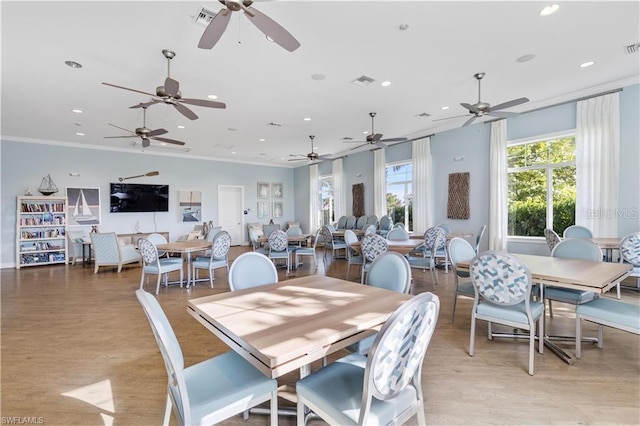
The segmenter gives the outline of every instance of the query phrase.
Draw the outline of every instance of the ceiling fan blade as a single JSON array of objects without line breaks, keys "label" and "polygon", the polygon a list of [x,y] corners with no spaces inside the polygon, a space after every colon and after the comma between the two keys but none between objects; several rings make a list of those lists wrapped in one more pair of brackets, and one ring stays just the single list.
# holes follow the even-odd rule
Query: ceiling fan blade
[{"label": "ceiling fan blade", "polygon": [[360,141],[346,140],[341,141],[344,143],[359,143],[357,144],[369,143],[365,141]]},{"label": "ceiling fan blade", "polygon": [[176,96],[179,90],[179,82],[169,77],[167,77],[164,83],[164,87],[165,91],[169,96],[174,97]]},{"label": "ceiling fan blade", "polygon": [[226,104],[221,102],[199,99],[182,98],[178,101],[187,104],[205,107],[216,108],[222,108],[222,109],[226,108]]},{"label": "ceiling fan blade", "polygon": [[464,127],[469,125],[479,117],[475,115],[474,115],[466,121],[461,127]]},{"label": "ceiling fan blade", "polygon": [[465,114],[461,115],[449,117],[437,119],[433,119],[432,121],[439,121],[452,119],[456,118],[465,117],[466,117],[470,114]]},{"label": "ceiling fan blade", "polygon": [[498,111],[494,112],[490,111],[491,112],[486,113],[487,115],[500,118],[509,118],[514,117],[519,115],[518,113],[512,112],[506,112]]},{"label": "ceiling fan blade", "polygon": [[525,103],[529,101],[529,99],[525,97],[520,98],[516,99],[497,105],[490,108],[490,111],[495,111],[500,109],[504,109],[519,105]]},{"label": "ceiling fan blade", "polygon": [[142,147],[145,148],[150,146],[150,140],[147,138],[142,138]]},{"label": "ceiling fan blade", "polygon": [[166,138],[149,136],[151,137],[151,139],[157,140],[163,142],[179,145],[185,145],[185,142],[180,141],[172,139]]},{"label": "ceiling fan blade", "polygon": [[365,143],[364,143],[358,146],[351,149],[351,150],[355,150],[364,146],[371,145],[371,143],[367,142]]},{"label": "ceiling fan blade", "polygon": [[146,108],[146,107],[162,102],[159,100],[152,100],[152,101],[144,103],[140,103],[136,105],[130,107],[128,107],[132,109],[139,108]]},{"label": "ceiling fan blade", "polygon": [[102,84],[109,86],[126,90],[143,94],[148,95],[154,97],[156,97],[156,94],[154,94],[138,90],[125,87],[112,84],[103,82]]},{"label": "ceiling fan blade", "polygon": [[287,161],[300,161],[307,160],[306,155],[305,158],[300,158],[290,159]]},{"label": "ceiling fan blade", "polygon": [[400,137],[396,138],[392,138],[384,139],[380,140],[380,142],[387,142],[385,143],[394,142],[400,142],[407,141],[408,139],[404,137]]},{"label": "ceiling fan blade", "polygon": [[210,22],[202,35],[198,45],[199,48],[206,49],[212,49],[214,45],[218,42],[225,30],[229,22],[231,15],[231,11],[225,7],[218,12]]},{"label": "ceiling fan blade", "polygon": [[246,8],[255,16],[253,16],[245,10],[245,14],[250,21],[262,32],[270,39],[291,53],[301,45],[288,31],[266,15],[253,7]]},{"label": "ceiling fan blade", "polygon": [[114,125],[110,123],[107,123],[111,126],[127,132],[133,134],[135,137],[135,132],[132,131],[118,126]]},{"label": "ceiling fan blade", "polygon": [[475,106],[467,103],[461,103],[460,105],[464,107],[464,108],[468,110],[472,113],[476,113],[480,112]]},{"label": "ceiling fan blade", "polygon": [[180,103],[176,101],[173,105],[178,111],[186,117],[191,120],[195,120],[199,117],[192,111],[191,110]]},{"label": "ceiling fan blade", "polygon": [[147,136],[152,137],[158,136],[161,135],[168,133],[168,131],[164,129],[161,128],[161,129],[152,130],[151,132],[147,133]]},{"label": "ceiling fan blade", "polygon": [[381,140],[381,139],[383,135],[378,133],[378,134],[373,135],[373,136],[370,143],[375,143]]},{"label": "ceiling fan blade", "polygon": [[103,137],[106,138],[133,138],[138,136],[136,135],[131,135],[129,136],[113,136]]}]

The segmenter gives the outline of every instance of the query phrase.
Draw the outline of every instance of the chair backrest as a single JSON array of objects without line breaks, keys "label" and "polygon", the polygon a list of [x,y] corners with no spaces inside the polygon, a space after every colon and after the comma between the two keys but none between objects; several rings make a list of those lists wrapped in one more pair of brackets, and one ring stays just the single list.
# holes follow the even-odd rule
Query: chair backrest
[{"label": "chair backrest", "polygon": [[74,257],[78,257],[82,256],[83,245],[84,231],[73,231],[69,230],[71,231],[67,231],[67,239],[70,250],[70,256]]},{"label": "chair backrest", "polygon": [[263,228],[264,236],[268,238],[272,232],[277,231],[275,230],[280,230],[280,225],[272,225],[268,224],[270,225],[264,225]]},{"label": "chair backrest", "polygon": [[345,229],[346,224],[347,220],[347,216],[345,214],[338,219],[337,225],[337,229]]},{"label": "chair backrest", "polygon": [[405,224],[401,222],[397,222],[392,226],[392,230],[398,228],[405,229]]},{"label": "chair backrest", "polygon": [[475,250],[468,241],[462,238],[456,238],[451,239],[449,243],[449,247],[448,251],[452,266],[454,270],[458,276],[463,276],[458,273],[457,267],[457,263],[461,261],[470,261],[477,255]]},{"label": "chair backrest", "polygon": [[354,231],[352,230],[345,230],[344,235],[344,239],[346,244],[348,248],[347,253],[348,257],[354,256],[357,252],[350,246],[354,243],[358,241],[358,239]]},{"label": "chair backrest", "polygon": [[368,217],[367,220],[366,224],[369,225],[373,225],[377,227],[378,223],[378,218],[376,215],[372,215]]},{"label": "chair backrest", "polygon": [[387,233],[386,238],[389,240],[401,241],[405,241],[409,239],[409,235],[404,228],[400,227],[398,227],[393,229]]},{"label": "chair backrest", "polygon": [[298,236],[302,235],[302,229],[299,227],[291,227],[287,229],[286,234],[289,236]]},{"label": "chair backrest", "polygon": [[479,296],[492,303],[499,305],[514,305],[524,301],[527,307],[527,311],[530,311],[529,304],[531,289],[531,274],[526,265],[516,257],[505,252],[487,251],[476,256],[471,263],[470,268],[471,279],[476,291],[476,304]]},{"label": "chair backrest", "polygon": [[552,257],[571,259],[575,259],[591,261],[602,261],[603,254],[601,249],[595,243],[590,240],[581,238],[566,238],[555,246],[551,254]]},{"label": "chair backrest", "polygon": [[356,224],[356,229],[363,230],[367,223],[368,218],[366,217],[368,216],[363,215],[358,218]]},{"label": "chair backrest", "polygon": [[620,249],[621,261],[625,261],[634,265],[635,266],[640,266],[640,232],[636,232],[628,235],[624,237],[621,241],[620,245]]},{"label": "chair backrest", "polygon": [[593,238],[592,231],[587,228],[583,226],[577,225],[571,225],[564,230],[563,235],[564,238]]},{"label": "chair backrest", "polygon": [[435,251],[442,249],[446,243],[446,231],[442,228],[438,226],[434,226],[426,230],[424,235],[425,243],[425,249],[431,252],[431,256],[435,255]]},{"label": "chair backrest", "polygon": [[139,238],[138,241],[138,250],[140,254],[145,265],[157,265],[159,260],[159,254],[157,249],[155,245],[152,241],[147,238]]},{"label": "chair backrest", "polygon": [[108,233],[97,233],[93,232],[89,234],[91,239],[95,260],[97,264],[108,263],[118,263],[120,260],[120,253],[116,234],[114,232]]},{"label": "chair backrest", "polygon": [[235,291],[278,282],[278,275],[274,264],[268,257],[258,252],[246,252],[237,257],[233,262],[230,268],[228,276],[230,291]]},{"label": "chair backrest", "polygon": [[380,218],[379,225],[379,229],[382,230],[387,230],[385,231],[391,230],[392,226],[393,226],[393,222],[390,216],[386,215]]},{"label": "chair backrest", "polygon": [[487,225],[482,225],[476,237],[475,248],[476,253],[480,252],[479,251],[480,245],[482,241],[483,236],[486,230]]},{"label": "chair backrest", "polygon": [[180,424],[192,424],[191,419],[190,404],[183,372],[184,368],[184,361],[182,351],[176,336],[164,312],[155,297],[139,288],[136,292],[136,296],[143,309],[147,317],[164,361],[168,376],[168,385],[169,395],[171,399]]},{"label": "chair backrest", "polygon": [[363,232],[364,232],[364,235],[369,235],[375,233],[376,233],[376,226],[372,224],[370,224],[366,226]]},{"label": "chair backrest", "polygon": [[402,293],[409,293],[412,275],[410,265],[405,257],[396,252],[387,251],[376,258],[372,263],[366,278],[366,284],[375,287],[383,288]]},{"label": "chair backrest", "polygon": [[[436,325],[440,308],[439,296],[426,292],[415,296],[400,306],[383,325],[374,342],[368,357],[365,369],[363,402],[373,397],[380,400],[390,400],[397,396],[410,384],[414,386],[418,395],[422,395],[421,386],[421,370],[424,358]],[[360,414],[359,424],[368,424],[373,422],[367,419],[368,411],[364,409]],[[363,404],[365,408],[371,404]]]},{"label": "chair backrest", "polygon": [[547,228],[544,231],[544,236],[551,252],[554,248],[561,240],[559,236],[553,229]]},{"label": "chair backrest", "polygon": [[211,256],[211,260],[224,260],[228,259],[228,254],[230,249],[231,239],[230,234],[226,231],[220,231],[216,233],[212,243]]},{"label": "chair backrest", "polygon": [[322,240],[322,228],[318,228],[316,232],[312,247],[314,251],[317,247],[319,240]]},{"label": "chair backrest", "polygon": [[361,244],[362,253],[365,260],[369,262],[373,262],[377,257],[383,253],[388,251],[388,244],[385,238],[377,234],[371,234],[364,237]]},{"label": "chair backrest", "polygon": [[280,230],[275,230],[269,235],[268,239],[269,247],[270,251],[278,252],[287,250],[288,246],[288,239],[287,235],[284,231]]},{"label": "chair backrest", "polygon": [[445,232],[446,234],[450,234],[452,231],[452,229],[449,224],[444,223],[436,225],[436,226],[442,228]]},{"label": "chair backrest", "polygon": [[151,233],[153,234],[150,234],[145,238],[155,245],[159,244],[163,244],[167,243],[167,239],[161,234],[155,233]]},{"label": "chair backrest", "polygon": [[345,228],[346,229],[354,229],[356,225],[357,221],[356,217],[352,215],[350,216],[348,216],[346,221]]},{"label": "chair backrest", "polygon": [[221,226],[217,226],[209,229],[208,232],[206,236],[206,240],[209,241],[213,242],[215,237],[222,229],[222,227]]}]

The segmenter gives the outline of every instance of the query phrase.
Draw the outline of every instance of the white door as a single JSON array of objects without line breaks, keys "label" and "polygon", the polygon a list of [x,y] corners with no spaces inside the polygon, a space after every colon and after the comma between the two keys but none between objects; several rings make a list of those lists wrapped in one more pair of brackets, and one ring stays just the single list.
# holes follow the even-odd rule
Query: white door
[{"label": "white door", "polygon": [[243,242],[243,186],[232,186],[218,185],[218,211],[219,225],[224,230],[230,234],[231,240],[231,245],[241,245]]}]

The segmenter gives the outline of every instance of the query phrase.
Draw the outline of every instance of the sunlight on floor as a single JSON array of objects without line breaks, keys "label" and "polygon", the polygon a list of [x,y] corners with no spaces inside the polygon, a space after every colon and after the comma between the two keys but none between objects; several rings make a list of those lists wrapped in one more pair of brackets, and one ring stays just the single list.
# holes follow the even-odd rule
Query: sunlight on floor
[{"label": "sunlight on floor", "polygon": [[100,412],[105,426],[112,426],[114,418],[113,417],[115,410],[110,380],[105,380],[100,382],[73,390],[62,394],[64,396],[75,398],[88,403],[110,414]]}]

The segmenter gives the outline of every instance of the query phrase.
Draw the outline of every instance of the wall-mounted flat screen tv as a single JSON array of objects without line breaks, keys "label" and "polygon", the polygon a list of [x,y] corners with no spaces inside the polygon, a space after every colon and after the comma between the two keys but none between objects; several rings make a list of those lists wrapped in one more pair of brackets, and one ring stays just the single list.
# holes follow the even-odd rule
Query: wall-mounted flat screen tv
[{"label": "wall-mounted flat screen tv", "polygon": [[115,183],[110,183],[110,212],[114,213],[125,212],[168,212],[169,208],[169,185],[153,184]]}]

